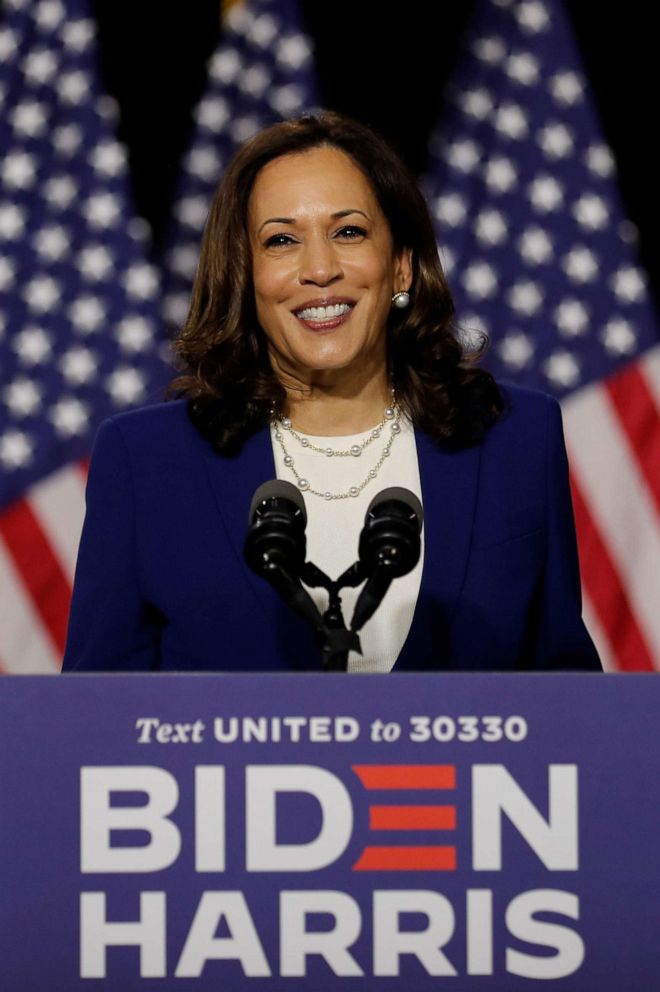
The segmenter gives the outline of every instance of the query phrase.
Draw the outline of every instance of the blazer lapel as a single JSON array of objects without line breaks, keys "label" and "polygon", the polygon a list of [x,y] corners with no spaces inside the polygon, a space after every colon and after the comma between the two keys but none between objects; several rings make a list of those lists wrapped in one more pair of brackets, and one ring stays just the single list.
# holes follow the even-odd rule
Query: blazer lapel
[{"label": "blazer lapel", "polygon": [[481,447],[477,446],[453,452],[442,449],[423,433],[416,431],[416,437],[424,511],[424,563],[420,590],[410,631],[395,666],[396,671],[430,668],[443,670],[450,652],[449,629],[452,614],[459,600],[468,562],[478,490]]},{"label": "blazer lapel", "polygon": [[313,631],[286,606],[268,583],[250,570],[244,562],[243,549],[251,501],[256,489],[265,482],[276,477],[269,429],[263,428],[246,440],[240,455],[233,457],[221,456],[208,447],[205,457],[208,476],[218,509],[237,560],[237,595],[241,581],[245,581],[254,595],[255,609],[264,611],[273,629],[273,645],[263,647],[273,652],[273,667],[284,668],[293,666],[304,670],[313,668],[315,659],[319,657],[318,667],[320,668],[319,650],[313,646]]}]

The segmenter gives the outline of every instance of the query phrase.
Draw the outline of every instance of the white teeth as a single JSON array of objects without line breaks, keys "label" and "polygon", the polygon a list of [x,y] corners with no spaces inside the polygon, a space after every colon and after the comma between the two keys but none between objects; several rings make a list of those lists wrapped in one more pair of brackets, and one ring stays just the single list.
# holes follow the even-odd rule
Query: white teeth
[{"label": "white teeth", "polygon": [[335,304],[331,305],[318,307],[309,307],[297,313],[298,317],[304,320],[321,321],[332,319],[340,316],[346,313],[351,309],[351,305],[347,304]]}]

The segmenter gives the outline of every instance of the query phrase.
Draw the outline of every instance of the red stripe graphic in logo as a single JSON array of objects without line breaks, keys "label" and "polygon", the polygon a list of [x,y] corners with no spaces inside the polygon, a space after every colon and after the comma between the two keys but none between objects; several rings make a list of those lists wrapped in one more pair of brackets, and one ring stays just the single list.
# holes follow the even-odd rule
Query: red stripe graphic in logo
[{"label": "red stripe graphic in logo", "polygon": [[[352,868],[357,871],[452,871],[456,869],[456,848],[452,845],[429,845],[389,844],[391,845],[368,845]],[[456,768],[452,765],[355,765],[353,769],[367,791],[430,791],[454,789],[456,785]],[[378,804],[369,805],[369,829],[374,832],[391,831],[403,831],[456,830],[456,807],[452,805]]]}]

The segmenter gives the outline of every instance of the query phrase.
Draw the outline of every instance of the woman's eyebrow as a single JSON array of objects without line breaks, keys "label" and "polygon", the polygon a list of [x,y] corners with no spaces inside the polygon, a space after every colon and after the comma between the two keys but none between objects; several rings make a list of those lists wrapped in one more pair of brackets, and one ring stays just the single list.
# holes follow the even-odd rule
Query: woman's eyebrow
[{"label": "woman's eyebrow", "polygon": [[[363,216],[370,221],[369,215],[359,208],[348,208],[331,213],[331,219],[337,219],[357,213]],[[285,224],[292,225],[296,223],[295,218],[285,217],[275,217],[265,220],[258,229],[257,234],[259,234],[264,227],[269,224]]]}]

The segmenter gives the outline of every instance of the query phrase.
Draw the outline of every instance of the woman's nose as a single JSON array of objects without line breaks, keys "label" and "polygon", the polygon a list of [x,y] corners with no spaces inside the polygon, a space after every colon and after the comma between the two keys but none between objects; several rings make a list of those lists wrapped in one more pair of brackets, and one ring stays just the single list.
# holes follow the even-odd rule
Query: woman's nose
[{"label": "woman's nose", "polygon": [[342,277],[343,271],[335,249],[325,236],[308,239],[303,246],[300,261],[299,278],[300,284],[313,283],[325,286]]}]

